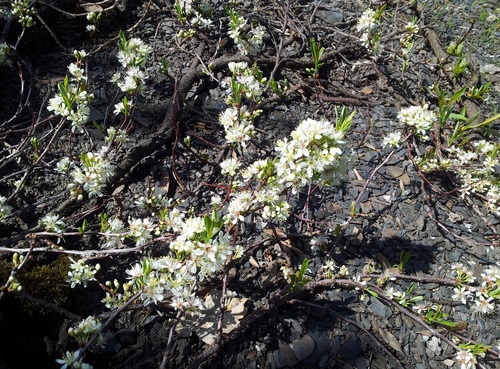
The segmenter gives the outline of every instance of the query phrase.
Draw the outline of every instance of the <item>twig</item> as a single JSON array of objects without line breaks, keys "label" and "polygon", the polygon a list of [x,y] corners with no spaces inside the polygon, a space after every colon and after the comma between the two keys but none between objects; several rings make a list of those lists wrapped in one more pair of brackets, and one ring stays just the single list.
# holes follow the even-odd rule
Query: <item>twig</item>
[{"label": "twig", "polygon": [[452,279],[445,278],[423,277],[402,274],[396,273],[397,274],[390,273],[385,274],[362,274],[359,278],[393,278],[406,280],[418,282],[423,283],[436,283],[453,286],[457,286],[457,281]]},{"label": "twig", "polygon": [[176,315],[175,321],[174,322],[170,328],[166,347],[163,354],[161,363],[159,367],[159,369],[166,369],[168,354],[172,344],[173,340],[173,334],[176,328],[178,323],[183,315],[184,315],[183,311],[179,310]]},{"label": "twig", "polygon": [[12,269],[10,275],[5,284],[0,290],[0,301],[7,292],[9,292],[9,288],[12,282],[16,276],[17,274],[26,263],[28,260],[31,253],[33,249],[34,244],[34,240],[30,237],[28,236],[30,247],[26,252],[26,254],[24,258],[20,264]]},{"label": "twig", "polygon": [[401,369],[405,369],[404,368],[402,364],[398,358],[389,350],[383,342],[371,332],[367,329],[357,322],[353,320],[343,316],[334,311],[330,309],[330,312],[334,314],[336,316],[348,323],[356,327],[361,330],[373,340],[386,354],[394,360]]},{"label": "twig", "polygon": [[98,332],[93,335],[85,345],[83,348],[79,349],[80,357],[83,357],[86,351],[89,350],[94,343],[99,337],[111,324],[118,316],[121,312],[128,308],[129,304],[130,305],[142,295],[142,290],[129,299],[126,303],[117,309],[106,321],[101,327]]},{"label": "twig", "polygon": [[427,323],[419,316],[411,312],[411,311],[390,298],[385,294],[385,291],[375,284],[368,283],[367,286],[378,294],[378,298],[382,299],[398,309],[401,313],[407,316],[430,332],[433,335],[440,339],[458,352],[461,349],[450,339],[444,335],[438,330],[433,327]]},{"label": "twig", "polygon": [[64,308],[58,305],[42,299],[36,297],[24,291],[17,291],[13,294],[39,306],[45,309],[48,309],[65,316],[70,319],[76,321],[82,318],[80,315],[75,314]]}]

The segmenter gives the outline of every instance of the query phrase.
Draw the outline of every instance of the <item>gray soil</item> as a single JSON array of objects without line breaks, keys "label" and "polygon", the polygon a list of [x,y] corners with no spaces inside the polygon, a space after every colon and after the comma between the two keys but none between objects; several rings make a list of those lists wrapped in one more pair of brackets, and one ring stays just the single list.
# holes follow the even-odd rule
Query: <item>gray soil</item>
[{"label": "gray soil", "polygon": [[[199,215],[210,211],[211,189],[222,180],[218,164],[225,135],[216,118],[225,107],[225,90],[201,69],[212,62],[212,72],[217,79],[228,75],[228,61],[255,61],[267,78],[278,64],[276,79],[288,79],[289,91],[279,98],[269,90],[262,104],[263,113],[256,122],[257,134],[247,153],[252,158],[270,156],[276,140],[288,136],[303,118],[335,119],[335,107],[357,112],[347,139],[357,158],[341,187],[316,189],[308,198],[306,189],[293,200],[294,216],[278,229],[278,237],[247,217],[237,239],[248,247],[244,256],[226,267],[227,287],[245,303],[240,315],[230,315],[235,329],[216,340],[206,339],[208,328],[189,315],[179,319],[168,303],[144,307],[136,303],[115,317],[105,331],[105,345],[88,350],[84,360],[95,368],[353,368],[448,368],[455,351],[441,339],[433,349],[431,333],[411,306],[405,315],[398,305],[338,282],[322,283],[320,270],[328,258],[347,267],[350,277],[362,274],[367,263],[375,266],[371,274],[380,274],[399,262],[404,253],[411,255],[397,279],[383,285],[405,291],[414,282],[413,296],[423,296],[425,301],[443,306],[453,322],[468,322],[465,328],[457,331],[431,325],[442,336],[494,346],[481,362],[482,368],[498,368],[500,335],[498,309],[489,315],[475,314],[470,307],[453,300],[452,263],[471,263],[478,279],[484,266],[498,265],[499,219],[486,212],[481,196],[460,197],[460,183],[448,172],[421,173],[411,160],[417,153],[426,152],[431,144],[413,139],[403,145],[380,167],[391,151],[380,144],[387,134],[401,128],[396,118],[399,109],[425,101],[436,107],[437,99],[427,89],[435,82],[452,92],[466,85],[492,82],[488,100],[470,102],[470,110],[488,118],[500,105],[500,9],[495,1],[416,1],[387,1],[387,22],[394,28],[383,30],[385,51],[375,57],[360,44],[355,21],[367,6],[364,1],[243,1],[236,7],[242,15],[266,27],[265,48],[257,55],[241,56],[227,36],[227,20],[222,1],[212,0],[214,27],[182,41],[174,37],[182,27],[169,1],[120,1],[104,16],[97,33],[91,39],[85,31],[86,17],[70,19],[41,5],[38,11],[47,24],[27,31],[12,57],[13,65],[0,67],[0,195],[8,197],[15,213],[0,222],[0,265],[8,265],[14,249],[47,247],[44,252],[34,252],[26,266],[24,291],[7,294],[0,301],[0,369],[28,367],[59,368],[55,360],[79,348],[66,329],[91,314],[106,320],[113,314],[101,303],[105,291],[96,283],[71,290],[57,270],[68,270],[63,257],[48,245],[76,251],[100,249],[97,236],[68,236],[57,246],[57,237],[28,237],[37,231],[37,220],[52,210],[63,216],[74,233],[86,218],[92,230],[99,230],[99,212],[123,218],[149,216],[134,203],[154,187],[173,199],[186,198],[185,206]],[[108,127],[122,123],[111,112],[121,96],[109,81],[118,68],[116,35],[121,28],[130,37],[139,37],[155,50],[147,64],[148,78],[134,115],[129,142],[116,154],[114,172],[103,199],[70,200],[66,178],[52,168],[61,157],[100,147],[105,136],[89,121],[86,135],[72,135],[69,149],[69,129],[61,129],[42,163],[34,165],[27,137],[33,134],[46,146],[59,119],[48,120],[46,105],[73,60],[71,51],[85,49],[90,54],[86,66],[95,100],[91,109],[91,120]],[[126,280],[126,268],[143,257],[166,254],[168,245],[157,242],[136,253],[91,256],[90,262],[103,265],[98,278]],[[436,42],[443,47],[463,39],[470,66],[466,73],[453,80],[441,67]],[[401,58],[392,56],[399,50],[399,29],[416,15],[420,28],[405,75],[401,73]],[[291,293],[279,268],[289,262],[296,268],[308,257],[310,285]],[[325,48],[325,64],[316,80],[304,70],[312,65],[308,40],[314,36]],[[5,40],[14,43],[20,31],[11,17],[0,22]],[[54,6],[84,15],[84,5],[52,1]],[[54,282],[44,283],[35,276],[41,265],[53,271]],[[222,276],[216,276],[204,286],[205,293],[222,289]],[[14,183],[26,173],[30,173],[24,189],[13,197]],[[168,60],[168,75],[161,74],[157,68],[162,58]],[[4,285],[8,276],[4,267],[0,268],[0,285]],[[350,206],[357,199],[359,212],[352,219]],[[191,150],[180,144],[187,134],[191,137]],[[212,323],[217,324],[221,312],[214,308]],[[8,14],[9,4],[0,3],[3,14]],[[275,55],[283,41],[280,63]],[[63,52],[47,28],[67,50]],[[280,31],[286,21],[288,26],[285,35]],[[364,280],[376,285],[375,276]]]}]

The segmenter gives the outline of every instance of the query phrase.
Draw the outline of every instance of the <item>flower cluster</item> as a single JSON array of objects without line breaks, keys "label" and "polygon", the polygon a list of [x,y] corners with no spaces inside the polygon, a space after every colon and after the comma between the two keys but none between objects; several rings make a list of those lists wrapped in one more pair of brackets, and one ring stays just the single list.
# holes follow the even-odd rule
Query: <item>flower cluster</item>
[{"label": "flower cluster", "polygon": [[154,227],[150,220],[147,218],[143,219],[137,218],[135,219],[129,219],[129,231],[128,236],[134,240],[135,240],[137,247],[144,244],[151,239],[151,232]]},{"label": "flower cluster", "polygon": [[262,89],[261,85],[265,82],[265,78],[262,77],[261,72],[256,66],[249,68],[247,63],[243,62],[238,63],[230,62],[228,66],[233,75],[225,83],[228,87],[228,97],[227,101],[231,106],[219,115],[219,122],[224,128],[226,135],[226,141],[232,144],[239,144],[245,147],[247,143],[255,134],[255,129],[253,124],[253,120],[260,115],[261,111],[257,109],[251,110],[247,105],[243,105],[244,100],[248,100],[251,102],[260,102],[262,94]]},{"label": "flower cluster", "polygon": [[79,259],[77,262],[70,258],[71,262],[70,267],[68,274],[68,281],[70,284],[71,288],[75,288],[76,286],[82,284],[85,288],[89,282],[95,280],[94,276],[100,269],[100,264],[96,264],[95,266],[85,264],[85,259]]},{"label": "flower cluster", "polygon": [[252,112],[249,111],[245,105],[241,107],[228,107],[219,117],[219,122],[224,128],[226,134],[225,138],[228,143],[235,144],[241,144],[244,148],[254,135],[255,133],[255,128],[252,121],[259,115],[260,111],[256,110]]},{"label": "flower cluster", "polygon": [[413,20],[407,23],[405,27],[405,31],[404,35],[400,38],[400,43],[403,57],[408,58],[409,55],[414,45],[413,39],[415,35],[419,32],[419,27],[417,24],[417,19],[413,19]]},{"label": "flower cluster", "polygon": [[60,369],[91,369],[94,368],[90,365],[86,363],[82,362],[83,358],[79,356],[81,355],[80,350],[75,351],[77,352],[71,352],[67,351],[62,359],[57,359],[56,361],[57,363],[62,365]]},{"label": "flower cluster", "polygon": [[[211,275],[222,270],[226,263],[232,255],[234,250],[229,236],[218,231],[210,237],[209,233],[214,231],[207,230],[206,220],[208,216],[202,217],[192,217],[184,219],[179,228],[175,229],[179,234],[174,241],[170,242],[170,248],[177,253],[189,256],[189,260],[191,264],[190,271],[196,271],[198,278],[202,280]],[[222,221],[211,218],[210,222],[218,223],[217,229],[222,226]]]},{"label": "flower cluster", "polygon": [[423,106],[412,106],[405,108],[401,109],[397,117],[402,124],[412,127],[420,139],[424,141],[429,139],[427,133],[437,119],[437,118],[434,112],[428,109],[428,104],[424,104]]},{"label": "flower cluster", "polygon": [[117,247],[126,235],[125,226],[123,222],[119,219],[115,218],[111,220],[108,220],[106,215],[105,219],[106,221],[102,223],[101,229],[105,234],[105,238],[106,242],[101,246],[104,248],[110,248]]},{"label": "flower cluster", "polygon": [[[130,280],[128,288],[134,292],[141,290],[141,298],[144,306],[151,304],[156,304],[163,301],[167,294],[171,294],[171,305],[175,308],[185,310],[201,305],[201,301],[194,293],[190,291],[196,277],[192,272],[197,270],[189,260],[181,264],[176,258],[169,256],[154,259],[147,258],[136,264],[127,271]],[[111,296],[107,296],[108,301]]]},{"label": "flower cluster", "polygon": [[491,266],[485,269],[481,276],[482,281],[481,282],[480,287],[469,285],[475,281],[475,278],[470,270],[461,263],[453,264],[453,270],[459,283],[457,287],[454,288],[452,298],[454,300],[466,304],[470,301],[472,305],[472,310],[478,314],[490,314],[495,312],[495,300],[500,299],[500,267],[496,266]]},{"label": "flower cluster", "polygon": [[[186,22],[189,18],[189,23],[194,26],[206,29],[210,28],[212,24],[212,20],[203,16],[203,13],[209,13],[206,4],[201,5],[193,4],[193,0],[176,0],[175,4],[175,8],[178,17],[182,22]],[[200,10],[206,10],[203,12]]]},{"label": "flower cluster", "polygon": [[82,67],[82,61],[86,56],[86,52],[82,50],[73,52],[78,62],[70,64],[68,68],[71,77],[66,76],[63,83],[58,84],[59,93],[49,100],[47,109],[52,112],[65,118],[72,122],[72,131],[83,132],[83,126],[88,120],[90,112],[89,104],[94,98],[93,94],[89,94],[87,90],[88,89],[87,80],[84,69]]},{"label": "flower cluster", "polygon": [[[123,32],[120,31],[119,35],[120,39],[118,46],[119,46],[119,51],[117,56],[119,61],[126,70],[125,74],[123,76],[119,73],[115,73],[112,79],[113,82],[117,84],[121,91],[132,95],[141,91],[142,86],[145,75],[143,70],[141,69],[145,64],[146,57],[151,53],[152,49],[141,40],[137,38],[131,38],[128,41]],[[123,107],[116,107],[115,114],[123,109]]]},{"label": "flower cluster", "polygon": [[9,216],[12,212],[13,208],[8,204],[7,199],[6,197],[0,195],[0,220],[4,218]]},{"label": "flower cluster", "polygon": [[259,25],[251,25],[248,31],[247,19],[241,16],[234,10],[230,9],[228,12],[230,17],[229,27],[230,27],[228,34],[232,38],[240,53],[244,55],[257,53],[260,49],[263,43],[264,29]]},{"label": "flower cluster", "polygon": [[[124,129],[114,128],[116,127],[111,127],[107,129],[107,135],[105,141],[105,142],[108,147],[112,145],[114,141],[115,142],[121,144],[127,142],[128,138],[127,133]],[[124,112],[125,116],[129,114]]]},{"label": "flower cluster", "polygon": [[455,173],[462,187],[458,194],[463,197],[475,194],[481,195],[484,199],[485,205],[489,212],[495,216],[500,217],[500,188],[499,183],[500,177],[497,168],[500,163],[498,156],[500,145],[483,140],[473,141],[469,149],[456,146],[452,146],[447,148],[448,157],[443,159],[431,158],[420,158],[419,166],[425,171],[440,170],[449,170]]},{"label": "flower cluster", "polygon": [[62,219],[57,215],[53,213],[48,213],[41,219],[40,219],[38,223],[40,227],[44,228],[47,232],[63,233],[65,229],[66,225]]},{"label": "flower cluster", "polygon": [[97,26],[101,18],[103,13],[101,12],[88,12],[86,16],[87,20],[91,23],[85,27],[88,32],[94,33],[97,29]]},{"label": "flower cluster", "polygon": [[473,355],[471,351],[467,350],[461,350],[457,352],[455,356],[455,360],[457,364],[459,369],[474,369],[476,368],[477,360],[475,356]]},{"label": "flower cluster", "polygon": [[388,146],[394,148],[398,148],[401,140],[401,132],[397,131],[393,132],[391,132],[383,138],[382,143],[382,147],[384,147]]},{"label": "flower cluster", "polygon": [[90,197],[103,195],[102,191],[106,185],[108,177],[111,175],[112,171],[111,165],[105,154],[108,148],[104,146],[102,151],[98,153],[84,152],[80,155],[80,165],[75,165],[75,166],[71,173],[73,180],[68,186],[70,188],[71,196],[79,199],[83,198],[83,191],[87,192]]},{"label": "flower cluster", "polygon": [[[323,185],[338,185],[349,168],[352,154],[346,147],[343,137],[350,123],[338,129],[331,122],[306,119],[291,133],[292,139],[279,140],[275,146],[279,156],[275,159],[264,159],[258,160],[239,171],[241,164],[238,160],[233,158],[227,159],[221,163],[222,173],[231,176],[233,185],[245,184],[249,186],[255,183],[255,189],[233,192],[229,203],[225,209],[226,213],[226,224],[230,226],[243,221],[247,214],[258,212],[264,224],[269,222],[282,223],[288,218],[291,210],[290,204],[283,199],[283,195],[289,188],[294,195],[302,187],[315,183]],[[347,120],[351,120],[352,114]]]},{"label": "flower cluster", "polygon": [[417,24],[417,20],[416,18],[411,21],[407,23],[405,27],[405,31],[400,39],[400,45],[401,55],[403,59],[402,66],[402,73],[405,72],[409,64],[411,55],[414,45],[414,36],[419,32],[419,27]]},{"label": "flower cluster", "polygon": [[14,0],[12,3],[12,15],[18,18],[19,22],[23,28],[29,28],[35,24],[33,17],[35,15],[35,11],[33,7],[30,0]]},{"label": "flower cluster", "polygon": [[277,141],[276,150],[279,154],[279,158],[276,164],[276,172],[279,183],[292,188],[292,193],[297,193],[298,189],[307,185],[315,183],[330,186],[340,184],[350,166],[352,153],[345,146],[344,136],[345,131],[339,130],[330,122],[323,120],[308,119],[302,121],[299,125],[291,134],[292,140],[285,139]]},{"label": "flower cluster", "polygon": [[358,19],[356,27],[356,31],[361,32],[360,40],[363,45],[368,49],[372,49],[374,52],[378,52],[380,48],[380,31],[379,33],[380,19],[384,10],[379,8],[376,12],[368,7],[361,15]]},{"label": "flower cluster", "polygon": [[227,104],[241,104],[243,97],[253,102],[258,103],[262,100],[262,86],[266,83],[267,79],[262,76],[262,72],[255,63],[251,68],[246,62],[229,62],[228,67],[232,74],[232,77],[225,81],[224,85],[230,85],[227,91],[228,95]]},{"label": "flower cluster", "polygon": [[148,240],[152,229],[158,234],[162,232],[168,232],[175,238],[168,244],[172,254],[158,258],[146,258],[132,266],[127,272],[129,276],[129,282],[123,284],[123,293],[118,292],[119,283],[106,283],[109,287],[109,291],[103,301],[109,307],[115,307],[137,292],[141,291],[141,298],[143,305],[156,304],[165,300],[168,295],[171,307],[182,310],[194,310],[200,308],[202,304],[193,287],[196,281],[200,281],[221,271],[227,263],[235,254],[235,248],[232,244],[230,237],[221,231],[224,221],[219,216],[215,210],[211,216],[197,217],[186,217],[176,208],[169,211],[165,210],[160,211],[161,222],[155,229],[147,219],[141,219],[129,220],[130,226],[129,236],[137,239]]},{"label": "flower cluster", "polygon": [[237,192],[233,192],[229,203],[225,209],[226,213],[225,221],[226,225],[231,226],[239,222],[243,222],[247,214],[259,212],[264,225],[269,222],[276,223],[283,223],[289,216],[291,209],[290,205],[283,198],[282,194],[284,187],[276,181],[276,160],[267,160],[258,160],[242,170],[232,180],[234,184],[243,183],[252,184],[250,183],[260,184],[256,190],[245,190]]},{"label": "flower cluster", "polygon": [[[80,345],[81,346],[85,345],[90,339],[94,334],[99,333],[102,326],[101,322],[100,322],[92,316],[90,316],[85,319],[81,321],[74,327],[68,328],[68,334],[77,340]],[[97,345],[102,340],[102,336],[100,333],[97,341]]]},{"label": "flower cluster", "polygon": [[[241,162],[237,159],[233,158],[229,158],[220,163],[221,171],[222,175],[227,175],[231,177],[235,176],[238,170],[241,165]],[[1,200],[0,198],[0,202],[1,204]]]},{"label": "flower cluster", "polygon": [[453,146],[447,149],[450,155],[451,164],[447,167],[457,174],[463,184],[462,191],[460,191],[461,196],[469,195],[473,193],[484,194],[486,197],[486,205],[489,211],[496,216],[500,216],[500,198],[499,175],[496,168],[500,163],[498,157],[498,152],[500,149],[500,144],[494,144],[484,140],[480,140],[473,143],[474,150],[468,150]]}]

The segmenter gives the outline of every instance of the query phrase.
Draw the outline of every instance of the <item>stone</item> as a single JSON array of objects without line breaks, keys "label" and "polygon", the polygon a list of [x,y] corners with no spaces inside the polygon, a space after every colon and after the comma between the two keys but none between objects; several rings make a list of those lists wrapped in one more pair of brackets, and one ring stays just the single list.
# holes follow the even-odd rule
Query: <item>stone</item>
[{"label": "stone", "polygon": [[357,337],[353,336],[350,339],[340,347],[340,349],[339,353],[341,358],[345,360],[352,360],[356,358],[360,355],[361,351],[361,348],[358,341]]},{"label": "stone", "polygon": [[333,8],[328,6],[328,7],[323,8],[319,8],[316,13],[317,16],[325,22],[330,24],[334,24],[343,22],[344,18],[344,15],[342,10],[338,8]]},{"label": "stone", "polygon": [[295,355],[296,359],[300,362],[311,356],[314,351],[316,346],[314,341],[310,335],[306,334],[299,340],[295,340],[291,343],[290,347],[291,347]]}]

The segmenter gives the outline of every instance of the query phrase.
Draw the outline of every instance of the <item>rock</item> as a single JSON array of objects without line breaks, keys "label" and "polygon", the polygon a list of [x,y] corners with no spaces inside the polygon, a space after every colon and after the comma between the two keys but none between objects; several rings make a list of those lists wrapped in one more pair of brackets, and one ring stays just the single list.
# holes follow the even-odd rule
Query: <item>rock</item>
[{"label": "rock", "polygon": [[342,10],[338,8],[333,8],[329,6],[324,8],[319,8],[316,13],[317,16],[321,19],[327,23],[332,24],[341,23],[344,19],[344,15]]},{"label": "rock", "polygon": [[327,328],[327,326],[324,322],[320,321],[311,322],[308,326],[308,333],[310,337],[311,337],[315,344],[315,349],[313,354],[304,361],[304,365],[310,366],[314,366],[316,363],[321,361],[325,354],[330,349],[331,345]]},{"label": "rock", "polygon": [[345,360],[352,360],[356,358],[360,355],[361,351],[361,348],[358,341],[358,337],[352,336],[349,340],[340,347],[340,349],[339,353],[341,358]]},{"label": "rock", "polygon": [[281,358],[281,360],[276,360],[277,362],[278,367],[283,367],[278,363],[283,362],[284,362],[286,366],[292,367],[300,363],[291,347],[285,342],[281,339],[279,342],[279,358]]},{"label": "rock", "polygon": [[388,307],[388,306],[381,302],[378,298],[371,296],[370,297],[370,302],[368,306],[369,310],[375,315],[382,318],[387,318],[389,319],[392,315],[392,311]]},{"label": "rock", "polygon": [[403,168],[399,166],[386,166],[385,168],[386,172],[390,174],[393,178],[398,178],[403,175],[404,171],[405,172],[404,168]]},{"label": "rock", "polygon": [[115,333],[115,338],[123,345],[127,346],[136,343],[138,335],[137,333],[131,330],[125,329],[123,329]]},{"label": "rock", "polygon": [[486,73],[490,74],[499,73],[500,71],[500,67],[497,66],[493,64],[483,64],[485,65],[481,65],[479,69],[480,73]]},{"label": "rock", "polygon": [[313,339],[312,339],[310,335],[306,334],[299,340],[294,340],[290,346],[295,354],[296,358],[299,362],[303,361],[313,353],[315,348],[315,343]]}]

